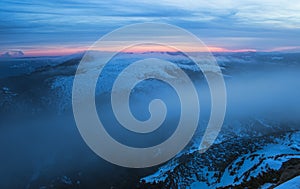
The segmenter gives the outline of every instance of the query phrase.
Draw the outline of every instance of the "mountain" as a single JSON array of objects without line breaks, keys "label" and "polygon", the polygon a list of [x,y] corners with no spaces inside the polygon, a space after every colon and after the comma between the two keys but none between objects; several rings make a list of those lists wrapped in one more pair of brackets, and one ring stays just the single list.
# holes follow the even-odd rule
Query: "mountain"
[{"label": "mountain", "polygon": [[[82,53],[68,56],[56,57],[29,57],[0,60],[1,71],[0,84],[0,110],[1,120],[0,130],[1,148],[3,152],[1,157],[0,188],[129,188],[246,188],[272,188],[278,186],[299,175],[300,155],[300,122],[299,117],[300,89],[300,53],[215,53],[214,56],[221,67],[227,89],[227,109],[226,116],[222,129],[214,143],[205,153],[199,153],[198,148],[207,124],[210,111],[210,94],[205,78],[199,69],[183,53],[149,52],[147,53],[122,53],[113,58],[98,79],[95,100],[100,116],[104,113],[103,121],[107,121],[113,128],[114,124],[108,121],[113,119],[106,101],[114,81],[118,74],[132,62],[151,57],[169,60],[189,75],[197,90],[201,107],[201,113],[198,129],[190,142],[183,151],[164,164],[147,169],[128,169],[109,164],[93,153],[84,143],[77,130],[72,112],[72,90],[74,75],[83,56]],[[179,102],[173,90],[162,82],[151,80],[137,84],[131,94],[133,114],[142,120],[148,118],[148,106],[151,99],[162,98],[170,110],[170,128],[176,121],[177,113],[175,104]],[[93,73],[99,69],[99,63],[91,54],[84,70],[80,70],[81,75]],[[149,70],[165,78],[176,78],[176,69],[162,67],[158,70]],[[125,74],[126,80],[130,81],[132,74],[139,75],[144,67]],[[206,66],[205,71],[218,75],[214,66]],[[167,136],[162,135],[157,138],[163,139]],[[168,129],[166,133],[170,133],[173,129]],[[125,142],[131,138],[126,137]],[[98,52],[94,52],[96,57]]]},{"label": "mountain", "polygon": [[299,166],[300,160],[300,131],[292,131],[290,132],[278,132],[271,134],[258,137],[242,137],[236,136],[214,145],[204,154],[199,153],[198,151],[182,154],[160,168],[156,173],[141,179],[141,188],[155,187],[160,188],[199,188],[203,189],[210,188],[258,188],[266,184],[270,187],[300,174]]},{"label": "mountain", "polygon": [[0,57],[5,58],[19,57],[23,57],[25,55],[22,51],[18,50],[10,50],[12,51],[8,51],[0,55]]}]

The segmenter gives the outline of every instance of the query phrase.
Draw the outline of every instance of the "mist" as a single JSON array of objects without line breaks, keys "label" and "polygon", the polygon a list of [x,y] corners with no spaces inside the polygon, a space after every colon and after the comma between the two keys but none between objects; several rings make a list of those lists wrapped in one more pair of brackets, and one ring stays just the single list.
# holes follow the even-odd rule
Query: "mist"
[{"label": "mist", "polygon": [[[78,131],[71,108],[61,115],[57,115],[55,108],[52,113],[47,112],[29,117],[20,114],[14,114],[12,119],[1,122],[0,135],[1,154],[0,159],[0,188],[7,188],[30,188],[64,175],[71,175],[79,180],[85,180],[85,186],[91,186],[98,183],[109,186],[121,179],[122,175],[127,174],[138,176],[150,173],[154,169],[146,169],[141,171],[122,168],[111,164],[100,158],[85,144]],[[262,69],[254,65],[251,69],[239,72],[227,72],[225,76],[225,82],[227,93],[227,107],[225,124],[233,121],[252,118],[259,119],[267,119],[280,122],[298,122],[300,118],[300,72],[298,67],[272,66]],[[141,120],[145,120],[149,118],[148,106],[150,101],[155,98],[160,98],[165,102],[168,109],[164,128],[150,135],[136,138],[120,133],[119,127],[116,127],[116,121],[108,104],[103,103],[102,96],[98,96],[96,100],[99,116],[108,126],[108,131],[120,141],[136,147],[150,146],[163,141],[169,137],[176,128],[180,113],[179,99],[174,90],[169,86],[162,84],[160,90],[146,90],[142,93],[138,90],[132,94],[130,105],[134,116]],[[203,77],[193,76],[193,81],[197,89],[200,105],[200,122],[207,121],[211,111],[210,106],[211,100],[208,86]],[[83,171],[86,177],[81,176]],[[92,178],[97,178],[91,182]],[[243,64],[237,66],[243,67]]]}]

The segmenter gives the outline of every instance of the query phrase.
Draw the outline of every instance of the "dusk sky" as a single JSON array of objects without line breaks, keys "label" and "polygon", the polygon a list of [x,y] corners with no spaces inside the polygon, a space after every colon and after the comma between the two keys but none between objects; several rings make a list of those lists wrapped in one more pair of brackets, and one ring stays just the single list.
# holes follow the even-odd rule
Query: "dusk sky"
[{"label": "dusk sky", "polygon": [[214,51],[241,51],[245,50],[268,51],[300,51],[300,5],[299,0],[251,0],[237,1],[229,0],[215,1],[209,0],[203,1],[183,0],[166,0],[154,1],[136,0],[126,1],[122,0],[116,1],[84,0],[86,1],[72,0],[59,1],[55,0],[25,0],[21,1],[7,0],[0,0],[0,53],[12,50],[21,50],[28,55],[45,55],[68,54],[85,50],[103,35],[115,29],[128,24],[148,22],[157,22],[173,24],[188,30],[197,36]]}]

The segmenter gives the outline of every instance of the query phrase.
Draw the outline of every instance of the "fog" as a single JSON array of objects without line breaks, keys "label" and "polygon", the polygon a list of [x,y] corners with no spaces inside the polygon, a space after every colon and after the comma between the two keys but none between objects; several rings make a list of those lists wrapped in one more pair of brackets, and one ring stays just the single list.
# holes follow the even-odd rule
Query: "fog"
[{"label": "fog", "polygon": [[[126,174],[142,175],[152,170],[136,171],[128,173],[128,169],[117,167],[103,160],[92,152],[84,142],[81,137],[77,129],[71,110],[62,115],[48,114],[48,113],[26,118],[18,114],[14,115],[14,119],[9,121],[1,122],[0,133],[1,156],[0,157],[0,188],[27,188],[34,187],[42,183],[46,184],[51,180],[64,175],[71,175],[79,180],[84,180],[86,186],[98,183],[109,186]],[[292,121],[298,123],[300,118],[300,70],[298,67],[290,68],[283,67],[274,69],[270,68],[259,71],[261,69],[254,69],[244,72],[235,72],[225,77],[225,81],[227,92],[227,101],[226,122],[251,118],[265,118],[270,120],[279,122]],[[102,121],[109,125],[108,129],[120,141],[133,146],[145,146],[156,144],[164,140],[172,134],[178,121],[179,110],[178,97],[174,91],[166,85],[162,85],[161,90],[153,90],[138,94],[134,94],[130,103],[134,115],[141,120],[149,118],[148,105],[152,98],[160,98],[166,103],[168,110],[167,120],[164,124],[165,129],[160,130],[156,137],[150,136],[146,139],[136,138],[121,134],[117,127],[112,127],[116,124],[116,120],[108,114],[112,113],[107,104],[100,100],[96,100],[98,106],[98,113],[100,117],[103,116]],[[210,96],[207,84],[203,80],[195,79],[200,102],[201,111],[200,120],[208,119],[210,110]],[[86,176],[80,176],[83,172]],[[97,178],[95,181],[90,178]]]},{"label": "fog", "polygon": [[281,70],[274,70],[249,73],[234,76],[226,82],[228,99],[227,110],[227,116],[234,118],[254,116],[265,117],[278,121],[286,119],[299,121],[300,109],[300,70],[283,69]]}]

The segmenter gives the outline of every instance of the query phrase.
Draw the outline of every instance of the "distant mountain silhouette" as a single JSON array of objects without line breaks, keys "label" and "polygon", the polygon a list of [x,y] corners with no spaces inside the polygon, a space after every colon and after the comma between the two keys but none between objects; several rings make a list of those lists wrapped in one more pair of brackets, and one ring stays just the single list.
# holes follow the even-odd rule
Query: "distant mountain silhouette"
[{"label": "distant mountain silhouette", "polygon": [[14,50],[16,51],[8,51],[0,55],[0,57],[4,58],[17,57],[23,57],[25,55],[22,51],[18,50]]}]

